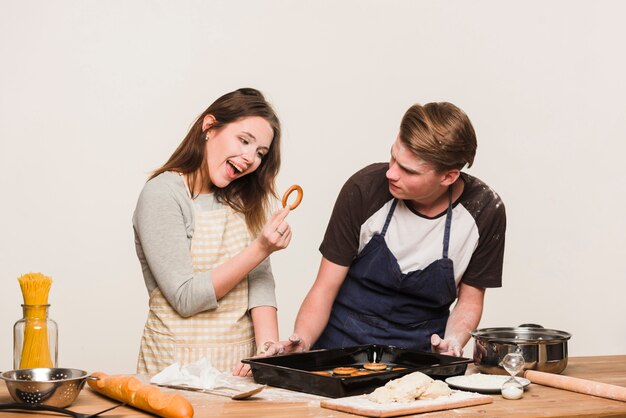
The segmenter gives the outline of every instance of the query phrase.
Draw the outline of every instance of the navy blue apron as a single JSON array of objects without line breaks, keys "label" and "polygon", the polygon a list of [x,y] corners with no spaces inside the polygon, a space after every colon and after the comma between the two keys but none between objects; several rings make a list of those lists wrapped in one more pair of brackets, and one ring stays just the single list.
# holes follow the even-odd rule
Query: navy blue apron
[{"label": "navy blue apron", "polygon": [[450,188],[443,243],[443,256],[423,269],[403,274],[395,257],[387,246],[384,238],[397,203],[397,199],[392,203],[383,228],[380,234],[375,234],[354,260],[333,304],[328,324],[320,337],[313,348],[338,348],[359,345],[373,344],[392,345],[403,348],[425,351],[431,351],[430,336],[435,333],[443,338],[451,304],[456,299],[457,293],[452,260],[448,258],[448,253],[452,212],[452,197]]}]

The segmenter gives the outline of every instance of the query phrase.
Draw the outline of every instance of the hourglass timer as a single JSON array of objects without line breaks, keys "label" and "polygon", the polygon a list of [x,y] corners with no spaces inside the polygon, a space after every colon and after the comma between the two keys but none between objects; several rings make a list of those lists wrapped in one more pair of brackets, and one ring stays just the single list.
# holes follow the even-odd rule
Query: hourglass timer
[{"label": "hourglass timer", "polygon": [[523,370],[525,362],[521,352],[514,352],[512,353],[508,353],[503,359],[501,363],[505,370],[510,374],[510,378],[505,381],[501,389],[502,396],[507,399],[520,399],[523,395],[524,389],[522,385],[515,377],[519,372]]}]

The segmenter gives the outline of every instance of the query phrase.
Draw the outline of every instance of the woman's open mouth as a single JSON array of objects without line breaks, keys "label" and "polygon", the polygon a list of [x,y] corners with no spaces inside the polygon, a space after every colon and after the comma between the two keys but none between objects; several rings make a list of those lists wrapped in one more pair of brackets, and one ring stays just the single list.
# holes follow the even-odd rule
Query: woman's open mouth
[{"label": "woman's open mouth", "polygon": [[231,160],[227,160],[226,163],[227,173],[229,177],[233,178],[237,176],[242,173],[245,169],[245,168],[235,163]]}]

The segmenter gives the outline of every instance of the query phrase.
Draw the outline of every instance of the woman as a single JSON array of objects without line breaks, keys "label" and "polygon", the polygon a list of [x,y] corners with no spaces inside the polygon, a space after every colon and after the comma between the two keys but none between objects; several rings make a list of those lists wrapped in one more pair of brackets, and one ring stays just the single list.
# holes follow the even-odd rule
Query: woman
[{"label": "woman", "polygon": [[274,111],[260,92],[254,89],[243,88],[222,96],[200,115],[182,142],[167,162],[153,173],[141,192],[133,218],[136,247],[150,299],[150,310],[142,338],[137,370],[141,373],[156,373],[173,363],[187,364],[208,356],[212,365],[221,371],[234,370],[234,374],[245,375],[249,369],[240,363],[240,359],[250,357],[278,339],[278,330],[273,278],[268,257],[273,252],[287,247],[292,236],[290,226],[285,220],[289,210],[281,209],[266,220],[272,196],[276,197],[274,181],[280,166],[280,123]]}]

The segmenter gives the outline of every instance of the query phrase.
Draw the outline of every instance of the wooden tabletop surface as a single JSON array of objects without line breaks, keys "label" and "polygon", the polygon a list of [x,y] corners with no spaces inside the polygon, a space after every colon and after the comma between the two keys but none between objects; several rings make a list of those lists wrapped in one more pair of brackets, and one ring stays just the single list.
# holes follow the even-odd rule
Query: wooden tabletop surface
[{"label": "wooden tabletop surface", "polygon": [[[507,400],[498,395],[493,395],[495,401],[490,404],[415,415],[423,418],[442,417],[592,417],[619,416],[626,417],[626,402],[607,399],[571,392],[535,384],[530,384],[521,400]],[[181,391],[179,393],[187,397],[194,405],[195,417],[264,418],[322,417],[326,418],[355,417],[355,415],[321,408],[317,399],[309,395],[289,391],[289,395],[276,399],[252,398],[248,400],[236,401],[223,397],[206,394]],[[626,387],[626,355],[614,356],[574,357],[569,359],[568,366],[562,374]],[[93,392],[86,386],[70,409],[82,413],[94,413],[112,406],[114,402]],[[104,417],[145,417],[151,416],[129,407],[121,407],[101,415]],[[0,386],[0,403],[13,403],[5,385]],[[0,417],[27,417],[29,413],[19,412],[2,412]],[[61,416],[53,413],[44,416]]]}]

